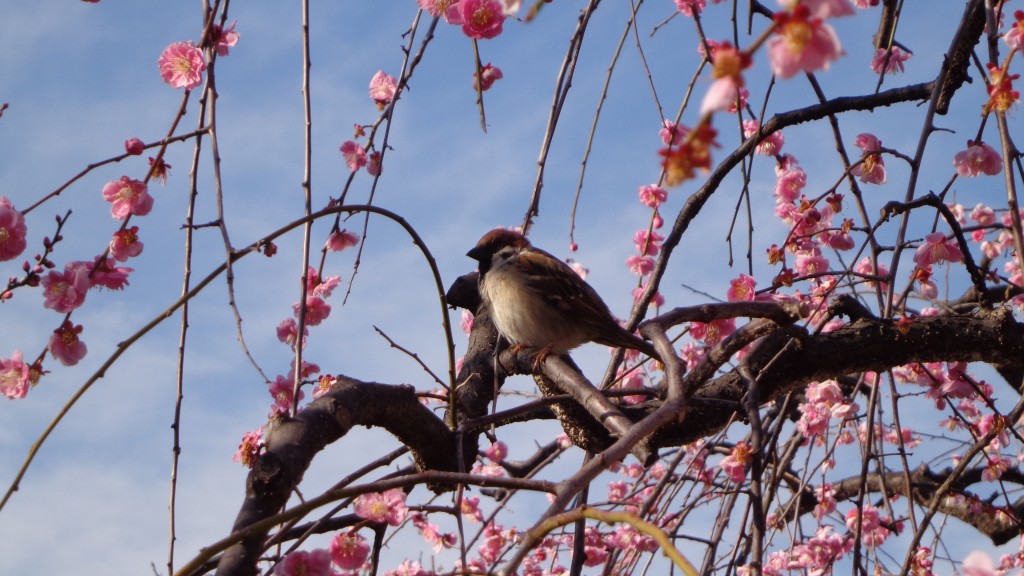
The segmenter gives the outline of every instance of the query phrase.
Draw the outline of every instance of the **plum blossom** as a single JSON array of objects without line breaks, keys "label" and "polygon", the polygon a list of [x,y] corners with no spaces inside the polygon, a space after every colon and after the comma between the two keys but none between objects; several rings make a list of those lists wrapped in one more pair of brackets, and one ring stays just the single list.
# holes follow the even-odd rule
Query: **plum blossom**
[{"label": "plum blossom", "polygon": [[379,70],[372,78],[369,85],[369,94],[377,106],[378,110],[382,110],[393,100],[396,90],[397,84],[395,78],[381,70]]},{"label": "plum blossom", "polygon": [[0,195],[0,261],[5,261],[15,259],[23,252],[27,245],[27,227],[22,213],[15,209],[9,200],[4,196]]},{"label": "plum blossom", "polygon": [[125,141],[125,149],[127,154],[132,155],[141,155],[145,149],[145,145],[139,138],[133,137]]},{"label": "plum blossom", "polygon": [[501,34],[505,15],[505,7],[498,0],[461,0],[458,5],[458,11],[461,18],[462,30],[468,37],[475,39],[491,39]]},{"label": "plum blossom", "polygon": [[344,157],[345,163],[351,172],[355,172],[360,168],[367,164],[366,152],[364,148],[354,141],[348,140],[341,145],[340,150]]},{"label": "plum blossom", "polygon": [[779,12],[775,14],[776,28],[776,35],[769,39],[767,49],[772,72],[781,78],[788,78],[801,71],[812,72],[821,69],[828,70],[830,62],[845,54],[833,28],[818,18],[812,17],[807,7],[802,3],[790,12]]},{"label": "plum blossom", "polygon": [[342,251],[358,243],[358,237],[354,234],[344,229],[340,230],[336,230],[330,234],[325,244],[326,250],[330,252],[337,252]]},{"label": "plum blossom", "polygon": [[1003,164],[1002,157],[995,149],[981,141],[976,143],[969,139],[967,149],[956,153],[953,162],[958,175],[962,177],[974,177],[983,173],[987,175],[997,175],[1003,170]]},{"label": "plum blossom", "polygon": [[1006,70],[993,63],[989,62],[988,65],[990,79],[988,85],[989,101],[985,104],[984,111],[989,112],[993,111],[1000,112],[1004,112],[1008,110],[1019,100],[1020,92],[1013,90],[1013,80],[1019,78],[1019,74],[1008,74]]},{"label": "plum blossom", "polygon": [[237,22],[232,22],[232,24],[226,28],[222,28],[219,24],[215,24],[211,27],[210,36],[210,41],[219,57],[229,55],[230,48],[235,46],[240,38],[240,34],[234,30]]},{"label": "plum blossom", "polygon": [[870,65],[871,69],[877,73],[900,73],[904,72],[904,63],[914,55],[911,52],[905,51],[897,46],[892,46],[890,50],[882,48],[878,48]]},{"label": "plum blossom", "polygon": [[[296,320],[293,318],[288,318],[279,323],[276,329],[277,337],[281,342],[291,346],[295,345],[297,338],[297,332],[298,328]],[[305,343],[305,337],[308,336],[308,327],[304,327],[303,334],[303,348]]]},{"label": "plum blossom", "polygon": [[80,325],[73,325],[70,320],[65,320],[59,328],[55,330],[48,343],[48,348],[54,358],[58,360],[65,366],[71,366],[76,364],[87,354],[87,346],[78,338],[84,328]]},{"label": "plum blossom", "polygon": [[83,304],[88,290],[91,286],[88,276],[88,268],[69,262],[62,273],[52,270],[40,280],[43,287],[44,307],[63,313],[69,313]]},{"label": "plum blossom", "polygon": [[408,512],[406,504],[406,493],[400,489],[395,488],[381,493],[371,493],[363,494],[357,497],[354,504],[354,511],[358,517],[379,523],[386,523],[392,526],[397,526],[403,522]]},{"label": "plum blossom", "polygon": [[117,219],[124,219],[131,215],[145,216],[151,211],[153,204],[153,199],[148,192],[148,186],[142,181],[132,179],[123,175],[119,180],[108,182],[102,189],[102,194],[105,200],[111,203],[111,216]]},{"label": "plum blossom", "polygon": [[31,382],[31,367],[23,361],[23,355],[20,350],[16,350],[9,359],[5,358],[0,358],[0,393],[10,399],[16,399],[25,397]]},{"label": "plum blossom", "polygon": [[382,154],[378,151],[373,151],[368,155],[366,169],[368,174],[375,177],[380,175],[381,171]]},{"label": "plum blossom", "polygon": [[646,276],[652,271],[655,265],[655,260],[648,256],[633,255],[626,259],[626,264],[632,273],[638,276]]},{"label": "plum blossom", "polygon": [[[310,295],[305,298],[305,317],[304,324],[307,326],[314,326],[318,325],[330,315],[331,307],[322,297]],[[294,303],[293,308],[295,317],[298,318],[301,311],[301,303]]]},{"label": "plum blossom", "polygon": [[663,125],[659,132],[659,137],[666,146],[677,146],[683,143],[689,130],[685,125],[677,124],[671,120],[663,120]]},{"label": "plum blossom", "polygon": [[639,199],[643,205],[653,208],[656,208],[666,201],[667,197],[667,191],[656,184],[649,184],[651,185],[641,186],[638,190]]},{"label": "plum blossom", "polygon": [[959,245],[955,239],[946,239],[945,235],[941,231],[926,235],[925,241],[917,250],[914,257],[915,263],[921,268],[927,267],[934,263],[947,262],[958,262],[963,260],[963,255],[960,249]]},{"label": "plum blossom", "polygon": [[[479,70],[479,76],[475,71],[473,78],[473,86],[474,90],[486,91],[489,90],[495,81],[503,78],[503,73],[500,68],[493,66],[489,62]],[[482,83],[480,80],[482,77]]]},{"label": "plum blossom", "polygon": [[869,504],[863,504],[861,509],[854,508],[847,513],[845,519],[848,530],[855,531],[860,523],[861,540],[866,547],[876,547],[880,545],[887,539],[891,532],[882,523],[889,524],[889,519],[881,517],[877,508]]},{"label": "plum blossom", "polygon": [[[799,4],[805,6],[809,11],[811,17],[823,19],[853,15],[855,11],[849,0],[799,0]],[[791,9],[797,4],[797,0],[779,0],[779,4],[785,8]]]},{"label": "plum blossom", "polygon": [[1024,39],[1024,11],[1020,10],[1016,10],[1013,15],[1015,20],[1008,31],[1003,35],[1003,39],[1009,48],[1019,50],[1024,48],[1024,42],[1021,41]]},{"label": "plum blossom", "polygon": [[710,148],[719,146],[715,141],[717,131],[706,123],[698,126],[688,133],[685,141],[675,147],[671,147],[660,150],[659,154],[663,156],[662,167],[665,172],[665,182],[670,186],[678,185],[695,177],[695,169],[709,170],[711,165],[711,157]]},{"label": "plum blossom", "polygon": [[497,441],[490,446],[484,453],[484,456],[495,463],[501,463],[507,457],[508,451],[507,445],[501,441]]},{"label": "plum blossom", "polygon": [[750,463],[752,458],[750,446],[744,442],[739,442],[731,449],[729,454],[719,463],[719,467],[724,471],[731,482],[738,484],[742,483],[746,477],[746,473],[747,467]]},{"label": "plum blossom", "polygon": [[162,79],[174,88],[183,88],[189,90],[199,86],[202,81],[202,74],[207,66],[201,52],[192,41],[171,43],[162,53],[158,60],[158,66]]},{"label": "plum blossom", "polygon": [[115,232],[109,246],[110,250],[110,254],[115,260],[123,262],[132,257],[136,257],[142,253],[144,245],[138,238],[138,226],[133,226]]},{"label": "plum blossom", "polygon": [[359,570],[367,560],[370,551],[370,547],[366,540],[354,530],[336,534],[329,543],[328,550],[331,559],[335,565],[344,570]]},{"label": "plum blossom", "polygon": [[287,555],[275,566],[273,574],[277,576],[332,576],[331,563],[331,557],[327,550],[315,549],[311,551],[296,551]]},{"label": "plum blossom", "polygon": [[736,330],[734,318],[727,318],[723,319],[718,319],[705,323],[695,321],[691,323],[690,333],[692,337],[698,340],[702,340],[708,345],[715,345],[731,334]]},{"label": "plum blossom", "polygon": [[734,279],[730,280],[730,287],[727,292],[727,297],[728,301],[753,301],[756,295],[755,291],[756,281],[753,277],[741,273],[739,277]]},{"label": "plum blossom", "polygon": [[749,54],[734,47],[728,42],[722,42],[712,52],[712,76],[714,80],[701,103],[700,112],[704,114],[712,111],[723,110],[735,105],[741,89],[744,85],[742,71],[750,66],[752,62]]},{"label": "plum blossom", "polygon": [[660,252],[661,244],[664,240],[664,236],[654,231],[649,232],[645,229],[635,232],[633,240],[638,252],[645,256],[655,256]]},{"label": "plum blossom", "polygon": [[[774,156],[780,153],[785,141],[782,131],[776,131],[763,137],[762,141],[757,145],[755,150],[759,154],[769,156]],[[749,138],[755,136],[759,130],[759,123],[755,120],[744,120],[743,125],[744,137]]]},{"label": "plum blossom", "polygon": [[986,206],[982,203],[979,203],[970,211],[969,218],[980,226],[993,226],[996,222],[996,218],[995,211],[991,208]]},{"label": "plum blossom", "polygon": [[85,271],[86,276],[91,276],[89,279],[91,287],[100,287],[112,290],[120,290],[129,284],[128,279],[128,274],[134,270],[128,267],[121,267],[116,265],[116,260],[110,257],[103,259],[98,258],[95,262],[91,264],[86,262],[77,262],[69,263],[69,266],[82,267]]},{"label": "plum blossom", "polygon": [[[293,400],[294,384],[293,380],[282,375],[277,375],[274,381],[269,384],[269,393],[274,400],[273,413],[278,413],[283,414],[289,412],[293,405]],[[304,398],[304,392],[300,389],[298,395],[299,402]]]},{"label": "plum blossom", "polygon": [[385,576],[428,576],[428,571],[423,570],[422,566],[418,561],[404,560],[398,567],[397,569],[385,572]]},{"label": "plum blossom", "polygon": [[263,426],[254,430],[245,433],[237,450],[232,457],[232,460],[239,463],[248,468],[252,468],[256,461],[262,453],[265,447],[265,442],[263,436]]},{"label": "plum blossom", "polygon": [[854,144],[863,151],[862,160],[851,169],[851,173],[865,183],[882,184],[886,182],[886,172],[883,158],[879,152],[882,148],[880,140],[872,134],[864,133],[858,135]]},{"label": "plum blossom", "polygon": [[692,17],[695,13],[700,14],[706,5],[706,0],[674,0],[678,11],[684,15]]}]

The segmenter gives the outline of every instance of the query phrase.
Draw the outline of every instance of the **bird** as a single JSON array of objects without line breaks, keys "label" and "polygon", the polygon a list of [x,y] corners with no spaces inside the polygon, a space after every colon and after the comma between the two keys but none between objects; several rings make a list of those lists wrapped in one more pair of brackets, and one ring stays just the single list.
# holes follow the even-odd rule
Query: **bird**
[{"label": "bird", "polygon": [[655,359],[661,359],[652,344],[634,335],[622,327],[593,287],[588,284],[569,265],[545,251],[532,246],[524,235],[514,230],[499,228],[485,234],[466,255],[478,261],[479,279],[478,288],[483,301],[490,309],[493,321],[499,333],[513,346],[515,351],[531,347],[539,349],[535,362],[535,369],[549,354],[562,355],[587,342],[594,342],[608,346],[635,349]]}]

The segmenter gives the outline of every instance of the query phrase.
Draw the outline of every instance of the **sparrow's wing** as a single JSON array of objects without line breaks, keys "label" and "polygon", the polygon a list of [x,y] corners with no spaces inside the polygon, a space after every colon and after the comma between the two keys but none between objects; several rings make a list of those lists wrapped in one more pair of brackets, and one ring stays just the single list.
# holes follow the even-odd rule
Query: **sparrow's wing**
[{"label": "sparrow's wing", "polygon": [[575,317],[576,321],[591,319],[596,317],[611,318],[611,313],[596,291],[588,284],[567,264],[548,253],[535,248],[520,252],[517,264],[532,289],[553,307]]}]

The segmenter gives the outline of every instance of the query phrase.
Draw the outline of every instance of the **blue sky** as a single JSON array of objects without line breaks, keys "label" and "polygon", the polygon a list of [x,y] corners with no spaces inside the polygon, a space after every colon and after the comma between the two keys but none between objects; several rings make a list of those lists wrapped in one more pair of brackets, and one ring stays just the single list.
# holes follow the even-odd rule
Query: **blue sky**
[{"label": "blue sky", "polygon": [[[533,24],[508,21],[501,37],[480,43],[482,60],[501,67],[506,77],[485,94],[488,130],[481,132],[472,87],[473,47],[459,30],[442,23],[396,112],[376,203],[409,219],[437,258],[446,285],[474,266],[464,254],[487,229],[520,223],[536,176],[537,160],[556,76],[581,3],[564,1],[548,4]],[[121,154],[125,138],[160,139],[168,129],[182,94],[161,82],[155,63],[165,45],[200,36],[198,4],[104,2],[29,3],[8,6],[0,25],[0,101],[11,104],[0,120],[0,192],[21,208],[52,191],[90,163]],[[16,495],[0,516],[0,573],[54,573],[74,565],[80,574],[133,573],[166,568],[168,480],[179,316],[174,316],[133,347],[76,406],[43,448]],[[219,125],[227,222],[236,248],[302,215],[302,124],[300,15],[296,3],[238,2],[230,7],[242,40],[217,66]],[[228,532],[242,497],[245,470],[230,459],[242,433],[263,423],[271,401],[263,381],[241,353],[223,281],[213,284],[191,304],[179,490],[177,564]],[[146,246],[125,293],[93,292],[73,318],[83,325],[90,355],[73,369],[48,360],[49,375],[23,401],[0,401],[0,482],[5,488],[47,421],[125,338],[173,303],[181,289],[183,233],[192,145],[179,143],[166,152],[172,175],[166,187],[153,184],[154,212],[136,222]],[[438,307],[427,266],[395,224],[372,219],[366,250],[347,306],[335,292],[331,319],[313,330],[305,356],[327,371],[369,380],[433,388],[418,366],[374,333],[374,324],[443,373],[445,356]],[[577,220],[578,259],[591,270],[590,280],[620,316],[628,313],[634,281],[622,263],[632,252],[632,232],[645,226],[649,214],[636,200],[636,188],[658,179],[659,115],[631,36],[618,64],[588,165]],[[337,149],[357,123],[369,124],[378,117],[366,87],[376,70],[399,74],[404,34],[416,14],[414,1],[379,3],[312,3],[313,205],[318,208],[339,194],[348,172]],[[558,256],[568,256],[569,218],[590,126],[611,57],[629,14],[625,3],[606,3],[594,17],[545,171],[543,201],[532,239]],[[270,375],[287,372],[290,352],[273,334],[298,297],[299,233],[282,239],[277,257],[250,256],[236,266],[235,288],[247,343],[258,363]],[[99,189],[122,174],[142,178],[146,154],[96,170],[29,215],[30,255],[53,230],[53,215],[74,211],[54,259],[60,265],[100,253],[116,225]],[[737,243],[735,268],[726,265],[725,232],[740,186],[731,179],[688,233],[663,290],[671,307],[702,301],[682,284],[722,297],[730,279],[745,270],[743,241]],[[639,33],[665,115],[674,116],[697,62],[692,21],[677,16],[651,38],[648,31],[675,11],[671,1],[644,4]],[[61,317],[43,307],[39,291],[22,290],[1,306],[0,357],[19,349],[34,358]],[[869,12],[836,23],[848,54],[820,77],[827,94],[868,93],[875,86],[867,67],[876,14]],[[902,40],[917,52],[898,84],[929,80],[955,21],[937,9],[904,21]],[[859,132],[874,132],[889,146],[912,154],[921,120],[905,107],[843,117],[848,149]],[[809,189],[824,190],[838,177],[830,134],[814,126],[788,129],[786,147],[810,173]],[[307,476],[307,496],[360,464],[350,447],[392,445],[385,433],[360,431],[327,451]],[[939,119],[943,126],[961,132],[934,137],[930,157],[939,168],[919,188],[939,191],[953,171],[949,159],[974,131],[978,117]],[[758,157],[754,178],[755,258],[782,230],[771,214],[772,164]],[[201,278],[224,258],[219,233],[198,230],[193,278]],[[775,85],[768,113],[814,103],[805,80],[798,78]],[[204,142],[196,222],[216,217],[208,147]],[[874,206],[904,195],[907,168],[890,159],[890,184],[869,190]],[[515,458],[554,431],[550,426],[507,434]],[[710,7],[704,22],[710,38],[728,38],[723,6]],[[984,183],[960,181],[957,193],[968,208],[985,197]],[[352,251],[328,258],[327,273],[351,277]],[[585,367],[603,371],[604,349],[590,345],[578,353]],[[695,185],[672,189],[665,213],[669,222]],[[768,79],[757,70],[748,79],[758,108]],[[349,196],[364,201],[371,180],[360,171]],[[197,126],[194,94],[180,132]],[[736,137],[722,117],[723,155]],[[322,245],[330,223],[314,228],[314,249]],[[20,260],[0,265],[5,277],[17,274]],[[705,75],[694,88],[698,101],[709,81]],[[771,279],[760,257],[757,264],[765,285]]]}]

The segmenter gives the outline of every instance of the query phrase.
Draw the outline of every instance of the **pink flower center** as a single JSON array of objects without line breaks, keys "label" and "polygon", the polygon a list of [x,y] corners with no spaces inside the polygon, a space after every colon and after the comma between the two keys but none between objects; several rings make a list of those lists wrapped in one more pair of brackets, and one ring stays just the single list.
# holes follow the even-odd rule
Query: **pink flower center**
[{"label": "pink flower center", "polygon": [[10,237],[10,233],[6,227],[0,227],[0,246],[6,243]]},{"label": "pink flower center", "polygon": [[809,22],[805,20],[792,20],[785,24],[782,34],[790,51],[796,54],[802,53],[813,36],[813,29]]},{"label": "pink flower center", "polygon": [[131,201],[136,195],[134,189],[130,185],[126,185],[119,189],[117,195],[118,199],[125,201]]},{"label": "pink flower center", "polygon": [[179,74],[191,74],[193,71],[193,66],[191,60],[184,56],[178,56],[173,61],[172,66],[173,70]]},{"label": "pink flower center", "polygon": [[471,21],[474,26],[480,27],[489,25],[494,17],[494,13],[489,6],[480,6],[472,13]]}]

